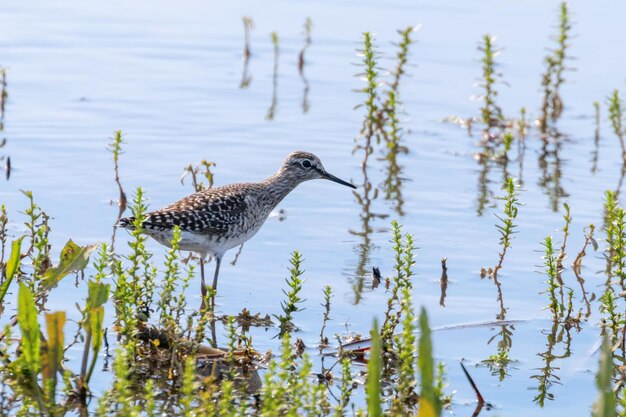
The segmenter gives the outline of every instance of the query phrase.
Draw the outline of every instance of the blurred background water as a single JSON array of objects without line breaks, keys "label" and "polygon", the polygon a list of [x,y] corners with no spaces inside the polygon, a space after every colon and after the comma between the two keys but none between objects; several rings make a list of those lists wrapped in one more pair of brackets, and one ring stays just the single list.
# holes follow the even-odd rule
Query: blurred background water
[{"label": "blurred background water", "polygon": [[[367,335],[373,318],[384,313],[385,288],[371,289],[370,268],[379,266],[384,277],[391,274],[390,221],[396,218],[415,238],[418,249],[413,299],[428,309],[433,328],[491,322],[499,311],[494,283],[479,277],[480,268],[497,264],[499,236],[495,227],[503,171],[494,164],[486,175],[474,157],[479,134],[469,137],[464,129],[440,121],[450,115],[477,116],[479,104],[469,98],[480,93],[475,84],[481,72],[477,46],[484,32],[497,36],[499,70],[506,85],[499,85],[499,103],[507,116],[516,117],[523,106],[535,118],[541,103],[540,80],[544,58],[556,32],[557,2],[527,1],[402,1],[220,2],[178,1],[45,2],[28,0],[3,4],[0,10],[0,64],[8,69],[8,95],[4,133],[7,143],[0,153],[11,158],[11,178],[0,185],[0,201],[10,209],[12,235],[24,229],[20,215],[28,203],[19,190],[32,190],[39,205],[51,216],[51,244],[59,249],[69,237],[81,245],[109,241],[117,214],[113,164],[106,147],[115,130],[122,129],[125,142],[120,164],[121,181],[128,194],[141,185],[155,210],[193,192],[189,180],[180,185],[184,167],[204,159],[215,162],[216,185],[259,180],[276,171],[289,151],[306,150],[318,154],[328,171],[363,188],[362,153],[352,153],[363,120],[363,110],[353,108],[363,100],[356,53],[364,31],[375,32],[383,66],[392,68],[398,29],[418,24],[407,76],[401,83],[403,142],[410,152],[398,157],[401,198],[385,199],[382,192],[365,208],[348,189],[323,180],[304,184],[281,203],[286,219],[273,217],[246,246],[234,267],[226,262],[221,272],[218,311],[234,315],[245,307],[254,313],[278,313],[291,250],[300,250],[305,258],[304,311],[296,315],[301,337],[312,348],[318,339],[323,285],[332,284],[334,294],[329,334],[352,331]],[[602,193],[617,187],[621,169],[619,145],[606,120],[606,97],[615,88],[624,89],[624,57],[618,52],[626,33],[624,3],[571,1],[574,23],[570,65],[562,91],[565,109],[557,128],[567,137],[556,154],[546,154],[534,132],[527,138],[525,154],[509,163],[508,174],[521,179],[519,229],[500,275],[510,324],[512,363],[503,382],[484,366],[473,367],[497,351],[502,325],[434,331],[436,358],[446,362],[457,413],[470,415],[474,396],[457,363],[463,358],[493,409],[484,415],[584,415],[594,400],[598,338],[596,303],[590,320],[554,349],[572,354],[554,361],[560,380],[549,388],[554,397],[543,409],[534,404],[540,371],[551,325],[540,267],[542,238],[553,233],[560,242],[564,201],[570,205],[573,214],[567,267],[584,242],[583,226],[602,223]],[[65,310],[76,319],[74,304],[85,296],[86,290],[67,280],[52,294],[48,308]],[[242,89],[243,15],[254,19],[248,68],[249,85]],[[587,255],[584,272],[590,292],[603,283],[600,252]],[[388,164],[377,151],[369,160],[368,181],[382,190]],[[304,44],[303,24],[308,16],[313,22],[311,47],[307,49],[304,70],[309,90],[297,70],[298,55]],[[594,145],[594,100],[603,103],[597,170],[592,173]],[[259,350],[276,349],[275,330],[255,330],[255,345]],[[441,261],[445,256],[450,280],[444,307],[439,305]],[[278,33],[280,54],[275,90],[273,83],[274,52],[269,34]],[[109,373],[97,374],[97,390],[109,386]],[[276,98],[274,120],[266,120],[274,92]],[[166,251],[151,240],[148,247],[160,256]],[[117,247],[123,254],[126,233],[119,233]],[[480,215],[478,207],[484,189],[488,200]],[[199,284],[194,280],[190,289],[199,301]],[[569,270],[565,276],[572,288],[578,285]]]}]

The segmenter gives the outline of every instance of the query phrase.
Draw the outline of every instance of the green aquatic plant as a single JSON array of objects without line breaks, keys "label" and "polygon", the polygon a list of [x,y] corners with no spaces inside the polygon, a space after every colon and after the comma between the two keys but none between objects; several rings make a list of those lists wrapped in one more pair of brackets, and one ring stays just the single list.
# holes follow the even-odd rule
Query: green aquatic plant
[{"label": "green aquatic plant", "polygon": [[[18,314],[9,320],[0,336],[0,341],[11,337],[13,326],[19,325],[22,335],[21,353],[10,351],[11,342],[5,342],[0,360],[0,368],[4,371],[11,370],[3,379],[19,398],[22,393],[30,399],[23,402],[22,409],[29,410],[32,405],[42,412],[57,410],[56,400],[59,381],[57,374],[63,375],[61,364],[64,347],[64,336],[61,331],[65,323],[65,312],[46,313],[45,302],[51,290],[55,288],[63,278],[74,272],[82,273],[88,262],[89,256],[94,247],[81,247],[69,240],[60,252],[58,265],[51,265],[50,256],[52,250],[48,237],[49,230],[48,217],[35,203],[32,193],[25,192],[30,204],[24,213],[26,217],[26,233],[13,240],[8,258],[2,265],[2,280],[0,286],[0,307],[5,308],[5,297],[15,282],[19,282],[18,301]],[[71,389],[70,383],[78,383],[78,379],[63,378],[66,391]],[[38,322],[38,316],[45,322],[48,336],[44,337]],[[2,211],[2,220],[5,225],[8,218],[5,207]],[[3,238],[3,258],[7,240]],[[26,253],[21,253],[25,241],[27,246]],[[40,347],[48,350],[39,354]],[[13,353],[20,358],[12,358]],[[87,343],[85,350],[90,349]],[[30,266],[25,260],[30,260]],[[29,353],[24,354],[25,348]]]},{"label": "green aquatic plant", "polygon": [[160,285],[161,289],[157,303],[158,310],[160,314],[159,322],[162,327],[175,329],[177,327],[177,323],[174,318],[175,314],[175,308],[174,299],[176,287],[180,279],[180,275],[178,259],[179,248],[181,237],[180,227],[176,226],[173,230],[173,237],[171,241],[171,247],[166,254],[165,265],[166,269],[164,278]]},{"label": "green aquatic plant", "polygon": [[389,85],[389,90],[397,94],[399,91],[400,80],[406,72],[406,67],[408,62],[408,58],[410,50],[410,47],[414,42],[410,35],[416,30],[416,26],[409,26],[405,28],[397,31],[400,36],[400,41],[397,45],[396,61],[396,65],[391,74],[393,79]]},{"label": "green aquatic plant", "polygon": [[[48,217],[34,202],[31,192],[23,192],[29,199],[29,206],[24,212],[27,219],[25,223],[26,233],[12,241],[10,257],[3,266],[3,279],[0,285],[0,307],[4,308],[3,301],[13,282],[18,280],[22,284],[26,285],[33,296],[39,311],[44,311],[46,300],[51,290],[57,286],[62,279],[72,273],[82,273],[88,263],[90,254],[96,246],[77,246],[70,238],[60,252],[58,265],[53,265],[50,259],[51,247],[48,240],[49,227],[48,222]],[[13,317],[0,335],[0,341],[10,333],[10,328],[18,324],[17,318]],[[30,267],[26,269],[24,259],[30,259]],[[28,247],[26,253],[22,253],[24,241]],[[6,240],[1,244],[5,245]]]},{"label": "green aquatic plant", "polygon": [[[134,217],[133,226],[131,233],[132,238],[128,245],[131,251],[127,258],[130,264],[128,268],[124,268],[121,260],[116,260],[113,268],[116,278],[116,286],[114,292],[114,299],[117,311],[116,318],[118,333],[130,337],[135,333],[138,317],[143,321],[147,320],[147,316],[139,317],[140,312],[145,312],[153,297],[154,285],[154,277],[152,273],[146,276],[142,273],[148,269],[148,261],[151,256],[146,249],[145,244],[147,237],[142,232],[144,215],[147,211],[142,188],[137,188],[131,209]],[[145,292],[139,291],[144,288]]]},{"label": "green aquatic plant", "polygon": [[401,309],[403,313],[402,326],[402,331],[394,340],[394,350],[397,355],[397,387],[395,391],[393,400],[391,401],[390,412],[393,415],[407,415],[417,402],[419,398],[415,390],[417,383],[416,374],[417,340],[416,336],[417,330],[416,318],[414,312],[409,288],[403,287],[401,293]]},{"label": "green aquatic plant", "polygon": [[438,362],[437,367],[433,389],[436,397],[440,399],[440,401],[442,408],[450,405],[453,399],[453,394],[447,394],[445,390],[448,386],[446,378],[446,367],[444,362]]},{"label": "green aquatic plant", "polygon": [[[254,351],[250,336],[238,331],[232,316],[227,320],[228,344],[224,350],[206,347],[205,327],[214,324],[215,314],[205,302],[199,312],[189,310],[185,295],[194,268],[184,268],[179,255],[180,229],[175,229],[163,266],[157,269],[139,233],[131,234],[126,256],[114,255],[109,244],[100,244],[93,264],[92,277],[78,283],[86,289],[85,302],[78,305],[79,314],[77,335],[71,343],[64,332],[70,322],[65,319],[65,312],[44,313],[38,306],[38,299],[72,271],[82,271],[93,247],[80,247],[69,241],[61,255],[62,262],[43,273],[41,292],[32,292],[25,282],[21,284],[17,320],[22,338],[19,356],[11,342],[11,327],[7,328],[0,340],[0,368],[4,371],[14,366],[25,372],[2,372],[1,379],[15,400],[6,406],[20,415],[78,413],[88,412],[98,416],[117,416],[196,415],[199,411],[210,416],[276,415],[307,416],[345,415],[359,388],[353,378],[349,353],[337,353],[342,375],[339,401],[331,406],[330,383],[318,383],[323,380],[311,378],[313,366],[306,353],[302,354],[301,345],[294,346],[291,325],[282,333],[280,354],[273,357],[269,354],[248,359]],[[371,376],[368,380],[371,410],[396,410],[409,416],[415,413],[417,400],[421,398],[419,413],[435,412],[444,395],[443,370],[435,371],[428,331],[424,316],[420,318],[421,342],[417,342],[417,323],[411,298],[411,292],[415,250],[412,236],[403,234],[400,224],[394,223],[395,270],[390,291],[395,295],[387,324],[403,329],[397,334],[387,326],[389,344],[385,353],[382,349],[381,329],[374,332],[374,348],[370,353]],[[98,400],[97,407],[89,406],[90,384],[96,374],[97,359],[108,344],[103,327],[105,306],[112,291],[115,309],[118,341],[115,348],[110,387]],[[302,257],[297,251],[292,258],[281,323],[292,323],[294,313],[300,310],[303,278]],[[29,267],[20,268],[20,248],[13,247],[6,263],[6,277],[33,274]],[[248,391],[243,375],[268,361],[262,388]],[[64,362],[63,352],[82,341],[82,359],[75,373]],[[135,194],[132,210],[137,217],[135,225],[139,230],[146,210],[142,189]],[[330,319],[331,288],[324,287],[323,325]],[[381,389],[392,385],[398,401],[393,404]],[[386,365],[390,372],[381,381],[384,355],[394,359]],[[329,369],[322,377],[332,381],[332,375]],[[46,330],[39,323],[38,318],[45,318]],[[202,367],[214,369],[200,375]]]},{"label": "green aquatic plant", "polygon": [[345,414],[345,410],[350,402],[352,393],[355,387],[351,370],[351,361],[347,358],[343,358],[341,361],[342,368],[340,388],[340,395],[339,400],[336,405],[334,409],[334,417],[343,417]]},{"label": "green aquatic plant", "polygon": [[131,375],[131,370],[128,365],[131,358],[131,354],[133,349],[129,349],[127,345],[122,345],[116,352],[112,368],[114,377],[111,387],[100,397],[97,410],[96,415],[100,417],[115,415],[135,416],[139,416],[139,411],[138,404],[133,399],[133,391]]},{"label": "green aquatic plant", "polygon": [[24,212],[28,220],[24,223],[28,231],[28,242],[29,246],[25,255],[31,260],[33,273],[27,283],[30,290],[34,292],[42,289],[43,275],[51,265],[50,254],[50,246],[48,237],[50,232],[49,223],[49,216],[35,203],[32,191],[23,191],[23,194],[28,198],[29,206]]},{"label": "green aquatic plant", "polygon": [[626,213],[624,209],[618,206],[613,212],[611,216],[611,220],[612,236],[611,240],[606,240],[610,245],[610,253],[612,254],[611,263],[612,265],[611,276],[618,279],[620,284],[624,289],[625,285],[626,275]]},{"label": "green aquatic plant", "polygon": [[361,129],[361,136],[365,141],[365,145],[357,145],[355,149],[363,149],[366,154],[365,162],[367,160],[367,156],[372,153],[372,140],[375,139],[376,143],[380,143],[383,130],[383,124],[381,116],[379,85],[380,86],[378,63],[379,56],[375,48],[373,35],[369,32],[363,33],[363,49],[359,51],[359,55],[363,57],[360,66],[364,69],[362,73],[357,74],[358,77],[363,78],[366,84],[364,88],[359,91],[365,94],[365,99],[362,105],[356,107],[364,106],[366,114]]},{"label": "green aquatic plant", "polygon": [[[66,315],[65,311],[43,312],[36,305],[38,297],[23,281],[19,285],[16,322],[19,326],[21,337],[20,349],[14,353],[15,358],[8,359],[12,354],[9,350],[9,345],[5,346],[0,357],[0,366],[3,371],[3,382],[13,391],[14,399],[20,401],[20,413],[28,415],[38,414],[54,416],[64,414],[72,403],[72,397],[76,397],[83,406],[89,390],[88,385],[93,373],[96,361],[102,345],[102,339],[104,310],[103,306],[108,296],[108,284],[89,281],[89,293],[84,307],[77,306],[83,317],[79,322],[79,334],[84,341],[82,361],[80,371],[77,375],[64,367],[64,353],[67,349],[64,330],[66,322]],[[45,319],[45,337],[38,320],[41,314]],[[4,336],[9,335],[10,325],[5,330]],[[9,404],[7,410],[13,409],[13,404]],[[63,393],[65,398],[58,398]]]},{"label": "green aquatic plant", "polygon": [[556,122],[559,118],[563,109],[563,103],[560,92],[560,88],[565,81],[564,74],[567,68],[566,61],[569,57],[567,53],[570,46],[571,31],[572,27],[568,3],[564,0],[559,6],[558,33],[556,38],[557,46],[544,59],[545,70],[541,78],[541,85],[543,92],[543,97],[540,111],[540,115],[536,123],[541,133],[546,133],[549,121]]},{"label": "green aquatic plant", "polygon": [[623,103],[619,95],[619,91],[615,89],[610,96],[608,100],[609,106],[609,118],[613,131],[619,140],[622,153],[622,158],[626,163],[626,147],[625,143],[626,129],[624,129],[626,113],[623,107]]},{"label": "green aquatic plant", "polygon": [[408,148],[402,144],[403,132],[399,115],[402,111],[400,100],[400,83],[407,71],[410,47],[414,42],[411,36],[416,27],[411,26],[399,31],[400,37],[397,47],[395,67],[389,69],[389,75],[385,76],[380,67],[381,58],[373,35],[368,32],[364,33],[362,47],[357,51],[360,58],[358,77],[364,81],[365,87],[356,90],[364,95],[363,102],[354,108],[364,108],[364,115],[359,134],[355,140],[354,152],[363,151],[362,164],[363,185],[354,194],[362,208],[362,226],[360,231],[351,231],[352,234],[362,237],[362,241],[358,245],[358,259],[354,286],[355,304],[359,303],[362,297],[364,278],[369,268],[365,268],[372,245],[370,235],[373,229],[372,223],[377,219],[384,219],[388,215],[375,213],[372,208],[379,193],[378,187],[373,186],[369,179],[369,157],[377,149],[376,145],[384,144],[380,149],[383,158],[386,162],[386,177],[382,189],[385,199],[389,200],[400,217],[404,215],[402,188],[403,182],[402,169],[397,156],[408,152]]},{"label": "green aquatic plant", "polygon": [[20,237],[12,242],[11,248],[11,252],[7,261],[2,267],[3,279],[0,288],[0,315],[3,310],[3,302],[5,297],[14,278],[19,275],[19,272],[21,260],[21,244],[24,237]]},{"label": "green aquatic plant", "polygon": [[406,311],[402,309],[401,298],[402,292],[404,288],[411,289],[412,285],[411,278],[413,274],[413,270],[415,251],[412,234],[403,235],[401,226],[396,220],[392,224],[392,239],[394,255],[394,275],[391,280],[391,290],[387,302],[387,307],[383,324],[381,328],[381,339],[384,352],[392,351],[394,333],[397,326]]},{"label": "green aquatic plant", "polygon": [[611,287],[607,287],[604,293],[600,298],[600,311],[606,315],[601,320],[601,324],[605,331],[610,331],[610,336],[612,340],[616,340],[622,325],[623,317],[624,316],[622,312],[618,310],[617,301],[615,293]]},{"label": "green aquatic plant", "polygon": [[375,319],[371,333],[372,345],[370,353],[370,358],[368,362],[368,368],[366,385],[367,407],[369,417],[382,417],[383,415],[381,401],[382,392],[381,389],[381,381],[380,383],[382,372],[381,360],[382,354],[382,343],[378,328],[378,324]]},{"label": "green aquatic plant", "polygon": [[[203,159],[197,167],[190,163],[184,170],[183,176],[181,178],[181,184],[184,184],[184,179],[187,175],[191,175],[191,183],[196,193],[213,187],[214,183],[214,174],[212,168],[216,167],[216,163]],[[206,181],[206,185],[202,180],[198,180],[199,176],[203,176]]]},{"label": "green aquatic plant", "polygon": [[88,293],[86,302],[84,308],[79,308],[82,318],[79,323],[83,330],[85,336],[84,340],[82,361],[78,384],[78,388],[84,398],[88,389],[88,385],[94,371],[103,342],[104,305],[108,301],[110,289],[110,284],[106,284],[94,280],[88,282]]},{"label": "green aquatic plant", "polygon": [[119,159],[122,152],[122,144],[124,143],[121,129],[116,131],[115,131],[113,139],[109,145],[109,149],[113,156],[114,166],[115,181],[118,187],[119,193],[118,207],[119,205],[118,221],[122,215],[126,208],[127,204],[127,197],[125,193],[121,184],[119,173]]},{"label": "green aquatic plant", "polygon": [[294,313],[302,310],[298,305],[304,301],[300,296],[304,279],[301,278],[304,272],[301,268],[303,260],[302,256],[298,251],[294,251],[290,260],[291,267],[289,268],[290,276],[285,280],[289,289],[282,291],[286,296],[285,300],[280,302],[283,314],[273,316],[278,320],[281,335],[293,329],[294,328],[293,319],[293,313]]},{"label": "green aquatic plant", "polygon": [[500,239],[499,243],[501,247],[497,264],[494,268],[484,269],[481,275],[487,275],[494,280],[498,293],[498,300],[500,304],[500,312],[497,316],[498,320],[503,320],[506,314],[501,285],[498,274],[502,268],[507,252],[511,245],[517,226],[515,222],[518,214],[518,208],[520,205],[517,192],[517,184],[513,178],[507,177],[503,187],[506,193],[501,199],[504,203],[503,212],[503,216],[495,214],[501,223],[495,225],[500,234]]},{"label": "green aquatic plant", "polygon": [[329,343],[328,337],[324,337],[324,331],[326,327],[327,323],[330,319],[331,301],[332,293],[332,289],[330,285],[325,285],[323,289],[324,303],[321,305],[324,309],[321,329],[320,332],[320,348],[326,347]]},{"label": "green aquatic plant", "polygon": [[478,85],[483,91],[481,97],[483,104],[480,110],[481,114],[481,120],[487,128],[497,127],[501,126],[504,121],[504,117],[501,109],[496,100],[498,94],[495,86],[498,80],[499,74],[496,70],[496,65],[495,58],[500,51],[495,47],[495,37],[486,33],[482,38],[482,42],[478,49],[482,55],[481,61],[482,63],[482,77]]},{"label": "green aquatic plant", "polygon": [[561,287],[558,281],[559,273],[557,256],[556,256],[551,236],[547,236],[542,244],[544,247],[544,258],[545,272],[548,279],[547,282],[548,287],[547,292],[549,295],[550,302],[548,307],[552,313],[553,320],[558,320],[558,317],[563,314],[564,308],[563,304],[559,300],[557,290]]},{"label": "green aquatic plant", "polygon": [[188,356],[185,360],[184,370],[182,380],[180,408],[182,416],[187,417],[195,416],[196,412],[194,408],[194,395],[197,388],[196,377],[196,366],[194,358]]},{"label": "green aquatic plant", "polygon": [[387,163],[386,170],[386,177],[383,187],[386,200],[392,202],[395,210],[399,216],[404,216],[403,208],[404,202],[402,194],[402,168],[398,162],[398,155],[408,153],[408,147],[404,146],[402,142],[403,131],[399,115],[402,111],[400,99],[400,81],[406,74],[411,44],[415,43],[411,36],[417,27],[409,26],[402,30],[398,30],[400,38],[395,59],[396,65],[390,72],[391,79],[386,85],[386,91],[380,94],[385,97],[381,106],[382,111],[380,124],[384,125],[383,137],[386,145],[383,154]]},{"label": "green aquatic plant", "polygon": [[561,287],[565,284],[562,278],[562,273],[564,269],[563,262],[566,257],[566,248],[567,242],[569,235],[569,227],[572,220],[570,206],[566,203],[564,203],[563,206],[565,212],[563,216],[564,221],[563,234],[563,238],[558,256],[557,257],[557,279],[558,283]]},{"label": "green aquatic plant", "polygon": [[440,416],[442,407],[442,398],[437,394],[440,394],[440,388],[435,384],[437,381],[435,374],[432,343],[431,340],[431,332],[426,311],[423,307],[419,316],[419,324],[420,332],[418,354],[418,362],[420,371],[421,383],[421,388],[418,417],[436,417]]},{"label": "green aquatic plant", "polygon": [[399,102],[398,97],[400,93],[400,82],[406,71],[410,49],[410,47],[414,42],[410,35],[417,29],[413,26],[409,26],[402,30],[397,30],[401,41],[397,44],[396,65],[391,72],[391,80],[388,84],[385,101],[381,107],[383,110],[383,122],[386,126],[386,133],[383,137],[386,139],[387,147],[393,149],[405,149],[400,147],[400,140],[401,130],[398,116],[399,108]]},{"label": "green aquatic plant", "polygon": [[600,310],[604,315],[601,320],[601,324],[605,331],[609,332],[608,335],[614,342],[619,336],[619,332],[623,325],[623,317],[622,308],[616,304],[621,298],[614,287],[617,283],[624,289],[626,275],[626,213],[619,205],[616,192],[610,191],[605,191],[605,223],[604,230],[606,235],[605,239],[608,246],[605,251],[605,256],[607,264],[606,269],[607,280],[606,280],[603,293],[600,298]]},{"label": "green aquatic plant", "polygon": [[598,398],[593,406],[592,417],[613,417],[617,415],[616,410],[617,406],[616,395],[613,388],[613,383],[614,367],[610,340],[604,336],[602,344],[598,369],[596,380],[596,385],[599,391]]},{"label": "green aquatic plant", "polygon": [[297,361],[291,342],[290,333],[286,332],[282,336],[280,357],[271,360],[264,376],[263,387],[260,394],[261,409],[259,415],[268,417],[278,415],[292,416],[305,415],[325,415],[331,410],[325,395],[325,386],[312,381],[308,378],[313,364],[305,353],[301,361]]},{"label": "green aquatic plant", "polygon": [[504,187],[506,194],[501,198],[504,202],[503,212],[504,216],[501,217],[497,215],[496,216],[502,223],[495,226],[499,231],[501,236],[500,241],[500,245],[502,249],[500,254],[498,263],[494,269],[493,275],[497,276],[499,271],[502,267],[503,262],[508,248],[510,248],[516,226],[515,221],[518,214],[518,208],[520,204],[518,199],[517,190],[517,186],[514,179],[510,177],[507,177]]}]

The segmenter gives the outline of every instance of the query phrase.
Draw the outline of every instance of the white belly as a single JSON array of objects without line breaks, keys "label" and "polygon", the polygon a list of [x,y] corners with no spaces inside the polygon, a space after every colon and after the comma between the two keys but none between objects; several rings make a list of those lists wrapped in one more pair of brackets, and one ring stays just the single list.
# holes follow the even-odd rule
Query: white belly
[{"label": "white belly", "polygon": [[[231,238],[216,238],[213,236],[205,234],[201,234],[185,231],[181,231],[181,239],[179,244],[180,250],[195,252],[204,257],[207,255],[215,256],[219,254],[222,254],[231,249],[241,245],[257,233],[260,228],[257,228],[247,233]],[[171,248],[171,242],[173,238],[173,233],[171,230],[157,231],[152,230],[146,233],[160,243]]]}]

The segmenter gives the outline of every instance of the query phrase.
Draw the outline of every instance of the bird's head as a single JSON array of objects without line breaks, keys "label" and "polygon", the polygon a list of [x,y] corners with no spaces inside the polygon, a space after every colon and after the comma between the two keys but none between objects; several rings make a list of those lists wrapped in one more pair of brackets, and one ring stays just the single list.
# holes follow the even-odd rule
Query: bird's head
[{"label": "bird's head", "polygon": [[353,188],[357,188],[350,183],[340,179],[331,174],[326,171],[319,158],[315,155],[311,153],[302,151],[295,151],[288,155],[282,166],[280,172],[301,182],[303,181],[317,179],[325,179]]}]

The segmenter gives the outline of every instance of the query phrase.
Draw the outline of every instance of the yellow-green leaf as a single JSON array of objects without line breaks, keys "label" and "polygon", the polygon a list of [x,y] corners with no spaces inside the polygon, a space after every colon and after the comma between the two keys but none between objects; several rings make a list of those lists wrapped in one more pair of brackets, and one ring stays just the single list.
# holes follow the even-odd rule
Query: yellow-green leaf
[{"label": "yellow-green leaf", "polygon": [[434,387],[434,362],[432,353],[431,332],[428,321],[426,310],[422,307],[419,319],[420,330],[419,349],[418,353],[419,357],[419,363],[421,378],[421,390],[418,417],[439,417],[441,412],[441,402],[436,393]]},{"label": "yellow-green leaf", "polygon": [[21,258],[21,244],[23,237],[22,237],[12,242],[12,248],[11,253],[6,265],[6,279],[0,287],[0,303],[2,303],[14,276],[19,267]]},{"label": "yellow-green leaf", "polygon": [[92,347],[94,358],[98,353],[102,345],[103,335],[103,329],[104,307],[100,306],[92,310],[90,317],[90,327],[92,335]]},{"label": "yellow-green leaf", "polygon": [[596,383],[599,389],[599,395],[593,407],[593,417],[614,417],[616,414],[616,397],[612,387],[613,373],[613,362],[611,348],[608,338],[605,336],[603,341],[597,378]]},{"label": "yellow-green leaf", "polygon": [[58,265],[47,270],[44,276],[44,285],[48,288],[54,287],[60,280],[71,272],[84,270],[83,269],[88,265],[90,253],[95,249],[97,245],[91,245],[82,247],[77,245],[70,239],[62,250],[60,256],[60,260]]},{"label": "yellow-green leaf", "polygon": [[46,313],[45,318],[48,338],[47,341],[47,351],[44,357],[43,370],[44,386],[49,390],[48,394],[49,400],[54,401],[54,395],[56,390],[57,380],[57,375],[63,361],[64,347],[64,335],[63,328],[66,320],[66,316],[65,312],[57,312],[53,313]]},{"label": "yellow-green leaf", "polygon": [[103,328],[104,308],[102,305],[91,310],[88,316],[89,318],[89,330],[92,336],[92,354],[91,363],[87,374],[84,383],[88,384],[96,364],[98,358],[98,354],[102,346],[103,334]]},{"label": "yellow-green leaf", "polygon": [[37,318],[37,311],[33,296],[30,290],[24,283],[20,283],[18,298],[18,323],[21,331],[22,339],[21,349],[24,362],[27,368],[33,376],[38,374],[41,368],[40,347],[40,327]]},{"label": "yellow-green leaf", "polygon": [[94,281],[88,281],[88,294],[86,306],[86,309],[89,310],[99,307],[105,304],[108,299],[110,284],[98,283]]},{"label": "yellow-green leaf", "polygon": [[377,322],[375,319],[371,334],[372,338],[372,347],[370,351],[370,356],[368,365],[367,382],[366,388],[368,412],[369,417],[382,417],[381,396],[381,386],[380,382],[381,376],[381,341]]},{"label": "yellow-green leaf", "polygon": [[419,406],[418,417],[438,417],[439,415],[436,411],[435,405],[427,398],[421,397],[419,402]]}]

